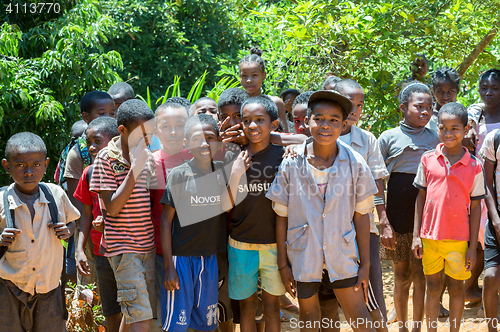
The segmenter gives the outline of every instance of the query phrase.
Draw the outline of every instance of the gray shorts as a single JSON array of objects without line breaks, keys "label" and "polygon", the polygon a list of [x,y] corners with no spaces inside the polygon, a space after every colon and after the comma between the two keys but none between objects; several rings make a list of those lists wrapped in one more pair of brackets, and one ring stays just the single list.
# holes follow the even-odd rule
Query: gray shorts
[{"label": "gray shorts", "polygon": [[156,254],[154,251],[145,254],[133,253],[128,253],[107,257],[114,272],[117,283],[117,299],[121,306],[121,310],[126,319],[127,324],[153,319],[153,308],[156,308],[155,283],[155,258]]}]

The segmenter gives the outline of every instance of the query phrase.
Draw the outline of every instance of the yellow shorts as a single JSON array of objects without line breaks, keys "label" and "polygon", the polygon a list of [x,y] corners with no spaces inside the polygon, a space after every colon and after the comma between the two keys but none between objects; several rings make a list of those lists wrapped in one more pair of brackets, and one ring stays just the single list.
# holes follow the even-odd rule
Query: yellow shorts
[{"label": "yellow shorts", "polygon": [[471,272],[465,270],[465,259],[468,248],[468,241],[440,240],[422,239],[423,253],[422,261],[424,273],[426,275],[431,275],[440,272],[444,267],[445,274],[456,280],[465,280],[471,277]]}]

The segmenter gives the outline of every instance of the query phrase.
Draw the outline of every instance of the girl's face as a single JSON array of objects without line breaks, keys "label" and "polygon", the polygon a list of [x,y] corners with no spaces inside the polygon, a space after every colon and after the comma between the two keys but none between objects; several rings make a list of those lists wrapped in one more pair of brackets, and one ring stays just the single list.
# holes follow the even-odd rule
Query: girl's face
[{"label": "girl's face", "polygon": [[438,106],[443,106],[448,103],[452,102],[456,102],[458,94],[458,90],[456,86],[449,80],[444,80],[436,83],[433,87],[433,92],[437,102]]},{"label": "girl's face", "polygon": [[493,108],[497,106],[500,102],[500,82],[494,78],[490,76],[481,80],[479,86],[479,91],[481,98],[485,105],[489,108]]},{"label": "girl's face", "polygon": [[404,115],[404,122],[409,126],[416,128],[423,127],[429,122],[432,111],[432,98],[429,94],[420,92],[416,92],[411,95],[408,101],[408,105],[402,104],[401,103],[400,107]]},{"label": "girl's face", "polygon": [[240,69],[239,73],[240,77],[240,82],[249,96],[257,96],[261,94],[261,86],[266,77],[266,72],[262,71],[259,66],[256,62],[245,62],[240,65]]}]

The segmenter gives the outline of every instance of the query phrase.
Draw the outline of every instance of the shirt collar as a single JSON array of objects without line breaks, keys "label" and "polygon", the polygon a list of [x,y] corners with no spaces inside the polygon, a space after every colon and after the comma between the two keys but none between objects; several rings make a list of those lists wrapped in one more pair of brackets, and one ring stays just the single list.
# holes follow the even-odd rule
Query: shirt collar
[{"label": "shirt collar", "polygon": [[129,165],[128,161],[125,160],[122,154],[122,151],[117,147],[116,143],[121,136],[117,136],[112,139],[108,144],[108,154],[110,158],[115,159],[126,165]]},{"label": "shirt collar", "polygon": [[[464,155],[462,157],[457,163],[460,163],[466,166],[467,165],[468,165],[471,159],[471,156],[468,150],[464,147],[462,147],[465,151]],[[442,154],[442,149],[444,145],[444,143],[439,143],[436,148],[435,153],[437,157],[442,156],[444,159],[445,157],[443,153]]]},{"label": "shirt collar", "polygon": [[[8,196],[9,205],[9,209],[16,209],[23,205],[26,205],[18,196],[14,189],[15,183],[12,183],[8,188],[4,194],[7,194]],[[49,202],[44,193],[39,187],[40,198],[39,196],[38,201],[40,203],[44,203],[49,204]]]},{"label": "shirt collar", "polygon": [[[346,160],[349,158],[347,149],[351,148],[343,142],[341,140],[337,139],[338,154],[337,155],[336,159],[341,160]],[[302,144],[298,146],[296,152],[297,152],[297,156],[303,158],[301,159],[305,159],[305,151],[307,144],[311,143],[313,141],[313,137],[308,137]]]},{"label": "shirt collar", "polygon": [[352,124],[350,132],[351,136],[351,142],[361,147],[363,144],[361,134],[361,129],[353,125]]}]

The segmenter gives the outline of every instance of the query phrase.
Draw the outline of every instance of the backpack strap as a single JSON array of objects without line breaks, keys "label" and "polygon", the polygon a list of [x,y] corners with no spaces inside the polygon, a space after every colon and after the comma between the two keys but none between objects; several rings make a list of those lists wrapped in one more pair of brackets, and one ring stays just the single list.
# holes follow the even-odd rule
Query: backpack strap
[{"label": "backpack strap", "polygon": [[[14,224],[15,216],[15,210],[10,209],[9,207],[8,194],[8,186],[5,186],[0,189],[3,194],[3,204],[5,213],[6,223],[6,227],[9,228],[15,228],[15,222]],[[5,212],[9,209],[10,213]]]},{"label": "backpack strap", "polygon": [[59,215],[56,203],[54,197],[51,192],[49,188],[46,184],[40,182],[39,185],[45,196],[48,199],[49,203],[49,209],[52,223],[55,224],[59,223]]}]

